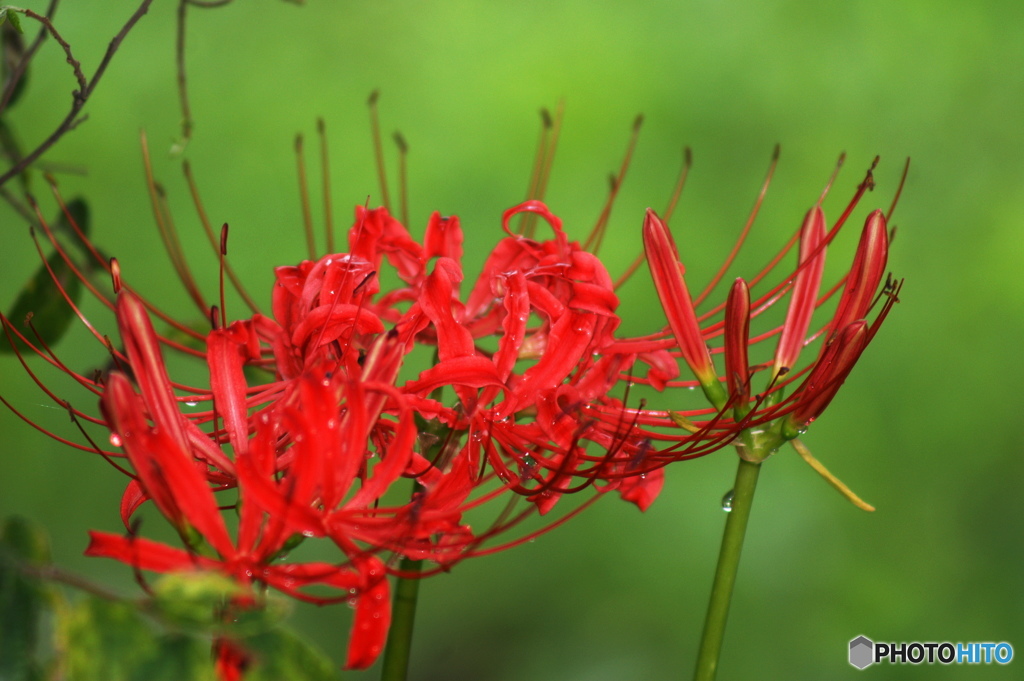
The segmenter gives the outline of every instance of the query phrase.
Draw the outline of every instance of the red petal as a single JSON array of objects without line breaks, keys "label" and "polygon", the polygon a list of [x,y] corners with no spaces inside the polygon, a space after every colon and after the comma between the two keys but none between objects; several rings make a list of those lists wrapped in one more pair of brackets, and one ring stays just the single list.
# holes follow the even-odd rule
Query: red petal
[{"label": "red petal", "polygon": [[438,336],[438,355],[441,361],[476,354],[472,334],[457,320],[453,310],[459,304],[455,294],[455,287],[463,278],[462,271],[455,261],[442,257],[437,262],[433,271],[427,278],[422,295],[419,300],[420,306],[434,325]]},{"label": "red petal", "polygon": [[558,253],[568,254],[568,238],[562,227],[562,221],[551,212],[543,202],[535,200],[529,200],[507,210],[503,213],[502,225],[505,232],[511,236],[515,236],[509,225],[510,219],[521,212],[532,212],[538,214],[546,220],[555,232]]},{"label": "red petal", "polygon": [[[275,552],[288,535],[301,532],[319,534],[323,534],[323,520],[321,514],[311,509],[309,505],[297,503],[291,490],[293,478],[289,476],[280,483],[280,490],[273,475],[265,476],[259,473],[251,456],[238,460],[238,479],[244,505],[248,504],[262,509],[270,519],[272,531],[268,530],[266,534],[271,538],[268,546],[261,543],[260,550],[263,554]],[[245,551],[252,544],[243,544],[239,546]],[[255,451],[258,445],[254,442],[251,451]],[[256,437],[260,437],[260,429]]]},{"label": "red petal", "polygon": [[717,384],[717,379],[708,349],[704,341],[684,278],[684,269],[667,226],[652,210],[648,208],[643,227],[643,236],[645,252],[660,301],[685,360],[706,391],[711,384]]},{"label": "red petal", "polygon": [[248,354],[250,330],[243,322],[236,322],[226,329],[213,330],[207,338],[207,359],[210,375],[210,383],[217,412],[224,420],[224,427],[227,432],[236,458],[245,454],[248,448],[249,428],[246,394],[247,385],[243,370],[244,362]]},{"label": "red petal", "polygon": [[371,556],[359,561],[359,569],[368,583],[356,598],[355,613],[346,662],[346,669],[364,669],[372,665],[383,650],[391,620],[390,590],[383,563],[378,558]]},{"label": "red petal", "polygon": [[597,318],[593,314],[569,310],[552,325],[546,349],[540,360],[523,374],[523,380],[514,385],[515,404],[501,409],[503,414],[509,411],[517,411],[534,402],[542,391],[553,389],[562,383],[589,350]]},{"label": "red petal", "polygon": [[[141,400],[124,375],[114,371],[108,378],[106,388],[101,400],[101,407],[108,424],[135,470],[142,490],[148,498],[152,499],[162,514],[176,526],[180,526],[184,515],[179,507],[161,472],[159,462],[151,444],[150,427],[142,412]],[[176,449],[169,437],[163,436],[168,443],[161,454],[166,455],[168,449]],[[176,456],[188,457],[187,453],[177,447]],[[122,500],[122,513],[124,509],[124,500]]]},{"label": "red petal", "polygon": [[232,555],[234,550],[216,502],[205,477],[198,469],[190,454],[174,440],[160,422],[150,428],[141,411],[141,406],[126,377],[116,372],[110,375],[101,405],[112,427],[120,438],[123,446],[138,475],[143,488],[172,523],[179,524],[184,518],[222,555]]},{"label": "red petal", "polygon": [[120,513],[122,521],[126,529],[131,529],[130,519],[133,514],[148,498],[142,486],[137,479],[132,479],[127,486],[122,496],[120,507]]},{"label": "red petal", "polygon": [[86,557],[105,557],[115,559],[139,569],[162,573],[200,568],[220,567],[220,563],[185,551],[143,538],[127,537],[109,533],[89,531],[90,543],[85,552]]},{"label": "red petal", "polygon": [[822,243],[826,235],[825,217],[820,206],[816,205],[806,215],[801,232],[799,269],[794,280],[791,300],[783,326],[776,352],[773,376],[779,375],[780,371],[794,367],[805,341],[813,313],[817,304],[817,297],[825,261],[825,249]]},{"label": "red petal", "polygon": [[236,643],[226,638],[221,637],[214,640],[213,653],[215,660],[215,670],[219,681],[242,681],[246,670],[252,662],[246,650]]},{"label": "red petal", "polygon": [[572,295],[568,303],[569,307],[580,310],[591,312],[599,315],[613,317],[618,320],[615,312],[619,302],[618,298],[610,288],[606,288],[600,285],[577,281],[572,283]]},{"label": "red petal", "polygon": [[185,418],[180,414],[160,350],[158,340],[144,305],[126,289],[122,289],[117,302],[117,316],[120,332],[133,372],[153,421],[161,425],[182,450],[189,451],[181,421]]},{"label": "red petal", "polygon": [[659,468],[640,475],[635,475],[624,478],[618,488],[621,498],[626,501],[634,503],[641,511],[646,511],[660,493],[664,484],[664,468]]},{"label": "red petal", "polygon": [[422,372],[419,377],[403,386],[403,391],[423,395],[445,385],[460,386],[467,386],[473,388],[480,388],[488,386],[499,386],[504,387],[504,383],[499,379],[493,362],[485,357],[475,356],[450,359]]},{"label": "red petal", "polygon": [[305,348],[308,352],[336,340],[348,331],[363,334],[376,334],[384,331],[384,326],[380,319],[371,311],[355,304],[340,303],[322,305],[310,311],[294,329],[291,338],[291,344],[301,349],[311,338],[317,346]]},{"label": "red petal", "polygon": [[881,211],[876,210],[869,215],[862,233],[850,272],[848,273],[843,292],[830,328],[836,330],[844,328],[850,323],[866,315],[886,269],[888,249],[888,233],[885,218]]},{"label": "red petal", "polygon": [[502,380],[507,380],[517,360],[526,332],[527,322],[529,318],[530,304],[525,276],[519,271],[508,274],[504,279],[505,290],[504,303],[506,313],[502,325],[503,333],[499,341],[498,349],[493,358],[498,377]]},{"label": "red petal", "polygon": [[352,499],[344,505],[348,508],[359,508],[368,506],[384,494],[393,483],[404,473],[412,459],[413,447],[416,439],[417,431],[411,412],[402,414],[394,438],[390,441],[382,455],[382,459],[372,468],[372,474]]},{"label": "red petal", "polygon": [[367,210],[362,206],[356,206],[356,220],[349,232],[350,253],[365,259],[372,263],[374,269],[380,272],[382,257],[386,256],[388,261],[403,281],[413,283],[421,279],[423,275],[423,264],[425,260],[422,247],[411,237],[407,229],[397,220],[392,217],[385,208]]},{"label": "red petal", "polygon": [[[378,337],[370,347],[362,363],[362,374],[361,379],[364,384],[376,383],[385,386],[393,386],[403,363],[405,351],[405,344],[401,341],[399,332],[391,332]],[[367,406],[368,420],[375,422],[379,416],[388,398],[388,394],[384,390],[378,389],[371,393],[368,399]]]},{"label": "red petal", "polygon": [[493,306],[495,297],[492,287],[492,282],[509,272],[518,271],[524,272],[536,265],[537,260],[530,252],[528,247],[532,242],[519,237],[509,237],[501,240],[488,256],[475,285],[466,302],[466,319],[476,319]]},{"label": "red petal", "polygon": [[828,346],[808,377],[800,387],[795,395],[797,400],[795,407],[788,418],[789,425],[797,431],[805,427],[819,416],[833,399],[867,345],[869,330],[865,321],[858,321],[847,326]]},{"label": "red petal", "polygon": [[750,313],[750,304],[749,289],[743,278],[737,278],[729,294],[726,306],[724,332],[724,347],[727,385],[731,398],[736,400],[735,408],[745,408],[750,395],[748,352]]},{"label": "red petal", "polygon": [[424,260],[434,257],[446,257],[460,263],[463,252],[463,234],[457,217],[442,217],[436,210],[430,217],[424,236]]}]

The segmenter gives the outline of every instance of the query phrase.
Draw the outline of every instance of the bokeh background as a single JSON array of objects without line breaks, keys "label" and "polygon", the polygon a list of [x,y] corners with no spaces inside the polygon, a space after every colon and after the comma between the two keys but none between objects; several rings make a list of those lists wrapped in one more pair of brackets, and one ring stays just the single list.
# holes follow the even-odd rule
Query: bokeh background
[{"label": "bokeh background", "polygon": [[[215,291],[216,264],[202,240],[179,169],[182,157],[191,161],[213,221],[232,224],[231,259],[251,289],[268,299],[271,266],[299,261],[305,254],[292,146],[296,132],[314,139],[319,116],[329,129],[334,202],[342,225],[354,204],[378,200],[365,98],[379,88],[383,131],[400,130],[409,142],[411,229],[418,234],[433,209],[462,217],[472,263],[499,238],[499,215],[525,193],[539,127],[538,109],[565,103],[565,123],[547,201],[579,238],[596,219],[637,113],[647,117],[604,252],[612,273],[621,272],[640,247],[639,230],[645,206],[664,207],[686,144],[693,148],[695,166],[673,224],[693,281],[702,283],[714,272],[746,218],[777,142],[783,153],[769,197],[736,274],[750,273],[774,253],[821,191],[841,150],[848,160],[825,209],[836,217],[876,153],[878,187],[863,207],[889,207],[906,156],[913,162],[894,221],[899,227],[890,266],[906,282],[902,300],[838,398],[804,440],[820,459],[879,510],[871,515],[854,509],[787,450],[764,465],[732,611],[719,678],[1021,679],[1022,658],[1007,667],[892,667],[859,672],[846,664],[847,641],[860,634],[882,641],[1010,641],[1024,657],[1024,460],[1021,441],[1024,317],[1024,5],[1007,1],[802,2],[526,0],[518,3],[311,0],[304,7],[264,0],[190,12],[187,59],[196,131],[184,154],[172,152],[180,134],[173,55],[175,2],[157,0],[117,55],[88,108],[89,119],[46,155],[45,161],[85,172],[59,176],[64,196],[84,194],[92,207],[95,239],[119,258],[128,280],[176,313],[192,314],[160,246],[146,194],[137,134],[144,129],[201,284]],[[655,680],[690,675],[724,519],[719,500],[731,485],[736,457],[725,452],[669,468],[666,490],[646,514],[609,496],[568,525],[521,548],[467,563],[422,585],[412,679]],[[89,527],[116,531],[121,476],[93,456],[65,449],[1,412],[0,515],[23,513],[48,527],[58,563],[129,592],[136,588],[122,566],[81,557]],[[29,90],[7,120],[27,148],[48,133],[69,108],[72,78],[52,40],[33,65]],[[64,2],[56,22],[90,74],[135,2]],[[1,207],[0,304],[8,306],[39,263],[23,220]],[[32,417],[71,432],[10,356],[0,357],[0,390]],[[345,607],[298,610],[294,625],[339,659],[350,615]],[[649,331],[660,323],[645,270],[622,290],[627,331]],[[102,362],[103,349],[72,335],[58,349],[73,367]],[[855,223],[831,259],[834,274],[854,241]],[[100,325],[114,330],[97,305],[85,305]],[[665,397],[683,409],[692,395]],[[33,188],[54,212],[38,177]]]}]

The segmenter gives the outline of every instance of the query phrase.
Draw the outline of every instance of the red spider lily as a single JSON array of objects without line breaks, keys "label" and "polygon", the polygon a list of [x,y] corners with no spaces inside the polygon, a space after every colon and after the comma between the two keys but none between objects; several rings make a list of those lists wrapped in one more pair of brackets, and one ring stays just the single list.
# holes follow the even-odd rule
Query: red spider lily
[{"label": "red spider lily", "polygon": [[[205,352],[159,334],[150,319],[154,314],[195,338],[188,326],[173,322],[123,283],[118,263],[100,260],[98,251],[82,240],[115,281],[116,301],[89,287],[116,312],[123,352],[93,330],[111,352],[115,369],[103,378],[72,373],[44,344],[33,343],[4,319],[5,330],[100,397],[101,416],[80,412],[50,393],[78,419],[109,428],[112,450],[86,444],[112,462],[127,457],[131,479],[120,503],[124,526],[147,500],[179,531],[185,550],[137,537],[94,532],[87,555],[112,557],[145,571],[216,570],[245,585],[264,583],[293,597],[318,603],[350,601],[357,611],[346,664],[357,669],[372,664],[382,647],[389,620],[387,573],[399,574],[388,555],[431,560],[444,570],[460,560],[515,545],[557,525],[587,505],[579,506],[547,526],[497,546],[487,543],[537,511],[548,514],[564,494],[587,489],[618,490],[624,498],[646,509],[661,488],[661,471],[633,476],[628,473],[648,446],[623,419],[611,423],[596,416],[622,408],[609,394],[630,359],[604,353],[619,322],[612,280],[599,260],[566,237],[560,221],[536,200],[506,211],[502,222],[508,236],[497,245],[464,301],[460,294],[462,233],[456,218],[431,217],[421,245],[384,209],[357,208],[347,252],[277,269],[271,312],[225,324],[223,306],[208,313],[214,327],[205,337]],[[172,382],[162,355],[175,350],[206,359],[209,389]],[[281,554],[303,537],[327,537],[344,555],[338,563],[286,563]],[[423,343],[436,348],[437,363],[404,383],[397,378],[407,354]],[[550,225],[555,237],[540,241],[514,234],[508,222],[520,213],[538,215]],[[499,502],[497,519],[478,528],[463,518]],[[403,477],[416,479],[416,492],[396,500],[393,486]],[[379,271],[391,266],[402,284],[382,292]],[[217,658],[231,670],[236,649],[224,643]],[[75,262],[43,223],[52,244],[73,269]],[[239,515],[234,538],[222,515],[226,509]],[[497,335],[496,348],[484,350],[480,340]],[[530,507],[514,510],[517,497],[527,497]],[[183,403],[209,405],[209,409],[182,410]],[[253,383],[252,369],[265,378]]]},{"label": "red spider lily", "polygon": [[[797,437],[828,405],[896,301],[900,285],[889,280],[882,286],[890,237],[885,214],[876,210],[868,216],[851,267],[828,292],[820,291],[826,250],[873,181],[870,171],[841,217],[829,231],[820,201],[808,213],[799,232],[799,259],[796,269],[752,301],[749,283],[741,278],[734,282],[726,302],[701,315],[688,291],[677,248],[666,223],[649,209],[644,224],[645,247],[658,295],[669,322],[670,338],[663,334],[617,343],[608,351],[667,349],[684,359],[713,407],[684,413],[645,411],[638,415],[639,424],[658,427],[663,414],[689,432],[675,438],[654,431],[648,432],[653,441],[679,439],[679,443],[649,454],[644,467],[662,465],[672,456],[691,457],[688,447],[693,435],[735,437],[741,456],[765,458],[786,441]],[[789,291],[790,301],[783,325],[750,336],[750,325]],[[777,335],[778,343],[772,362],[750,367],[748,352],[759,343]],[[811,331],[812,318],[841,287],[842,293],[830,320],[819,331]],[[802,348],[820,337],[825,338],[817,358],[802,369],[796,366]],[[752,394],[751,385],[756,372],[770,368],[767,385],[761,393]],[[759,283],[796,241],[791,241],[752,282]],[[724,354],[724,369],[720,375],[711,357]],[[724,272],[724,267],[699,299],[703,299]],[[691,421],[691,417],[708,415],[711,420]],[[667,385],[687,385],[684,381],[669,381]],[[873,322],[865,319],[876,306]],[[710,343],[717,338],[723,339],[717,348]],[[661,382],[646,380],[661,389]]]}]

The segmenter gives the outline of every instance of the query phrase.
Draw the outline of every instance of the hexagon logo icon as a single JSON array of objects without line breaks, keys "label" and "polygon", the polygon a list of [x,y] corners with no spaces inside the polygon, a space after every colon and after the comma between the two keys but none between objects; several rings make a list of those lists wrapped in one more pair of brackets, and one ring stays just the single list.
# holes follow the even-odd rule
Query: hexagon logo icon
[{"label": "hexagon logo icon", "polygon": [[853,666],[862,670],[873,663],[873,642],[862,635],[850,641],[849,646],[849,663]]}]

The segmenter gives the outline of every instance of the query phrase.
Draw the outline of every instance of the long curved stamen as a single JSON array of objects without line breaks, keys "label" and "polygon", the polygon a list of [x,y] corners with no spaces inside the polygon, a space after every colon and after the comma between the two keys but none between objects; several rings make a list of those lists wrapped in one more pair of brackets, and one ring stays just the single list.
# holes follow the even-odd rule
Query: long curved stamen
[{"label": "long curved stamen", "polygon": [[617,174],[611,179],[610,191],[597,221],[583,244],[583,249],[595,254],[599,252],[607,227],[613,206],[626,175],[639,138],[639,134],[643,121],[642,113],[635,118],[626,152]]},{"label": "long curved stamen", "polygon": [[778,164],[780,153],[780,146],[776,144],[770,161],[769,168],[753,207],[741,232],[728,255],[720,268],[701,292],[695,299],[695,306],[699,306],[714,289],[731,266],[747,238],[759,212],[764,200]]},{"label": "long curved stamen", "polygon": [[[689,146],[683,148],[683,162],[675,185],[662,217],[663,221],[667,224],[671,224],[670,220],[676,208],[690,170],[692,166],[692,152]],[[635,259],[615,281],[613,288],[617,290],[630,278],[645,260],[645,255],[642,249]]]},{"label": "long curved stamen", "polygon": [[154,215],[166,251],[177,274],[185,289],[199,310],[204,313],[210,308],[205,302],[188,266],[179,238],[166,202],[166,195],[162,186],[155,181],[151,163],[146,135],[143,131],[140,135],[145,173]]},{"label": "long curved stamen", "polygon": [[[559,101],[553,117],[547,109],[541,108],[540,113],[542,121],[541,135],[537,150],[525,201],[543,201],[545,196],[558,144],[564,111],[564,102]],[[529,238],[533,238],[536,224],[537,215],[526,213],[520,217],[517,233]]]},{"label": "long curved stamen", "polygon": [[335,253],[333,214],[331,195],[331,181],[326,126],[323,118],[317,118],[317,128],[320,145],[322,196],[324,207],[326,249],[328,253]]},{"label": "long curved stamen", "polygon": [[300,201],[302,209],[303,223],[308,255],[311,260],[315,259],[317,251],[315,243],[306,169],[304,150],[304,137],[299,133],[295,138],[294,147],[296,157],[300,196]]},{"label": "long curved stamen", "polygon": [[[206,211],[199,194],[198,186],[193,175],[190,163],[186,159],[181,166],[198,216],[211,248],[218,253],[220,249],[218,239],[214,232]],[[260,307],[249,294],[230,264],[225,260],[225,271],[234,288],[254,315],[260,313]]]},{"label": "long curved stamen", "polygon": [[404,137],[400,132],[396,131],[393,136],[394,140],[399,152],[399,189],[400,213],[402,224],[406,226],[410,224],[409,217],[408,194],[407,169],[408,145]]},{"label": "long curved stamen", "polygon": [[379,98],[379,90],[374,90],[369,97],[367,103],[370,113],[371,127],[377,171],[383,206],[391,213],[391,207],[387,179],[382,139],[380,130],[379,115],[377,103]]}]

